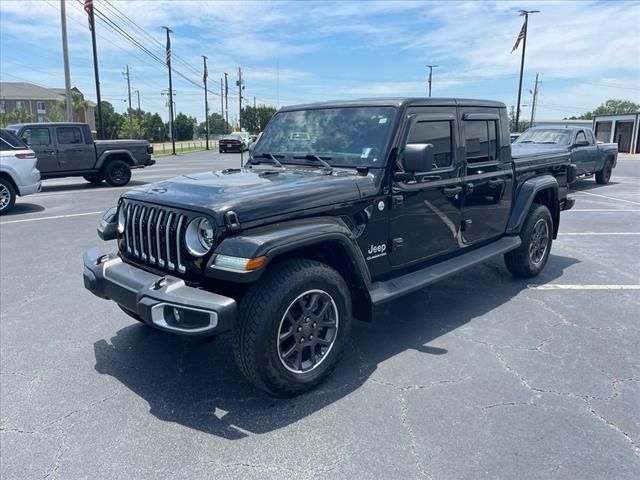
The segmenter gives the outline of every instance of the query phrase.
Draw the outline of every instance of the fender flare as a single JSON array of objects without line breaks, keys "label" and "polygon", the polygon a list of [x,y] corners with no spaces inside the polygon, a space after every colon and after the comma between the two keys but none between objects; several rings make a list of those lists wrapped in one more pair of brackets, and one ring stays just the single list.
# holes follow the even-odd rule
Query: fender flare
[{"label": "fender flare", "polygon": [[[555,177],[551,175],[543,175],[526,180],[517,191],[511,214],[507,223],[506,233],[510,235],[519,233],[521,229],[535,197],[540,191],[552,189],[554,201],[557,207],[559,186]],[[559,212],[559,208],[556,208],[556,214],[552,210],[551,214],[554,219]]]},{"label": "fender flare", "polygon": [[111,156],[117,155],[119,157],[123,156],[126,158],[124,160],[131,166],[137,165],[138,163],[132,155],[130,151],[122,149],[120,150],[107,150],[102,153],[99,157],[96,163],[96,169],[98,170],[102,169],[105,164],[109,161]]}]

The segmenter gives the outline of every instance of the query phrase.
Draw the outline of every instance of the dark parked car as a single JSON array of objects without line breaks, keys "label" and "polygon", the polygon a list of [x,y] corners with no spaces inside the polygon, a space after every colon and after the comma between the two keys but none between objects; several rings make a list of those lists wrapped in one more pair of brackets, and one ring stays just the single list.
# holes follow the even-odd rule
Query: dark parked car
[{"label": "dark parked car", "polygon": [[35,123],[9,125],[7,128],[11,130],[28,145],[36,154],[38,159],[37,166],[43,179],[77,176],[81,176],[91,183],[101,183],[104,179],[112,186],[125,186],[131,178],[131,169],[154,165],[156,161],[152,158],[153,148],[147,140],[93,140],[89,125],[82,123]]},{"label": "dark parked car", "polygon": [[330,374],[347,340],[353,318],[370,321],[374,308],[498,255],[504,255],[507,268],[516,276],[531,277],[541,272],[549,258],[552,242],[558,233],[561,211],[571,208],[574,201],[567,197],[568,184],[576,175],[566,153],[533,152],[513,159],[511,155],[507,110],[503,103],[477,100],[407,98],[325,103],[283,108],[271,119],[245,168],[191,174],[129,191],[121,196],[117,206],[106,212],[97,232],[105,240],[116,239],[118,251],[106,254],[94,248],[84,255],[84,286],[96,295],[116,302],[128,315],[152,327],[177,334],[211,336],[232,330],[235,359],[240,369],[252,383],[274,395],[295,395],[315,387]]},{"label": "dark parked car", "polygon": [[514,152],[521,152],[525,154],[531,150],[566,151],[570,153],[571,163],[576,166],[578,175],[591,176],[595,174],[596,182],[600,184],[607,184],[617,163],[618,147],[616,143],[603,143],[597,142],[591,129],[582,127],[554,126],[547,126],[543,127],[532,127],[521,134],[512,146]]},{"label": "dark parked car", "polygon": [[219,153],[237,152],[240,153],[245,151],[249,149],[249,138],[239,134],[231,134],[226,136],[219,140]]}]

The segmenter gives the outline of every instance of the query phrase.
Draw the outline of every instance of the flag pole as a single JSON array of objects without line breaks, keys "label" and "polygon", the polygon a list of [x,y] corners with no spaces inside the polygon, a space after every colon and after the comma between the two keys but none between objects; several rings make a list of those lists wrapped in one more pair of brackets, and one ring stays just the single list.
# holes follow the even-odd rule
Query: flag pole
[{"label": "flag pole", "polygon": [[97,56],[97,52],[95,28],[95,23],[94,6],[92,0],[85,0],[84,8],[89,17],[89,27],[91,32],[94,70],[97,102],[98,122],[97,134],[99,139],[104,139],[104,130],[101,105],[101,99],[99,75]]},{"label": "flag pole", "polygon": [[517,99],[515,123],[515,132],[518,132],[519,128],[519,121],[521,101],[521,97],[523,77],[525,57],[527,36],[528,20],[528,15],[532,13],[539,13],[539,10],[526,11],[528,10],[520,10],[520,15],[525,17],[524,23],[522,29],[524,34],[523,37],[523,47],[522,51],[520,71],[519,82],[518,95]]}]

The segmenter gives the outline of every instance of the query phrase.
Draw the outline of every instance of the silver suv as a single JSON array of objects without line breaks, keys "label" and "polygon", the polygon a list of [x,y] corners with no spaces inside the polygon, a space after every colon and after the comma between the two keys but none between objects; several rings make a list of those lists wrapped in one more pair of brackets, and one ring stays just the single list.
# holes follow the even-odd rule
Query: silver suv
[{"label": "silver suv", "polygon": [[24,196],[41,191],[40,173],[36,166],[37,159],[35,153],[11,131],[4,129],[0,129],[0,215],[4,214],[11,210],[14,205],[17,195]]}]

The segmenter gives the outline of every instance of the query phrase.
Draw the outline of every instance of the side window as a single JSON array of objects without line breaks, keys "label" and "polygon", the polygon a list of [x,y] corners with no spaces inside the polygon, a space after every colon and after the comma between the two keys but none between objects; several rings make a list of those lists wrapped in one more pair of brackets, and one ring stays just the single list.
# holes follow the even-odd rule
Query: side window
[{"label": "side window", "polygon": [[0,139],[0,151],[5,151],[14,149],[3,139]]},{"label": "side window", "polygon": [[480,121],[470,120],[464,122],[464,128],[466,152],[466,159],[469,164],[493,161],[497,160],[497,134],[495,121]]},{"label": "side window", "polygon": [[79,127],[57,127],[56,130],[57,142],[60,144],[82,144],[83,142],[81,130]]},{"label": "side window", "polygon": [[48,128],[27,128],[22,132],[22,137],[26,139],[26,143],[31,146],[44,145],[51,145],[51,140],[49,130]]},{"label": "side window", "polygon": [[585,134],[583,130],[579,131],[576,137],[576,143],[583,142],[587,142],[587,139]]},{"label": "side window", "polygon": [[452,165],[452,131],[451,122],[447,121],[425,121],[423,122],[417,122],[412,128],[407,143],[410,144],[434,144],[434,168],[445,168]]}]

